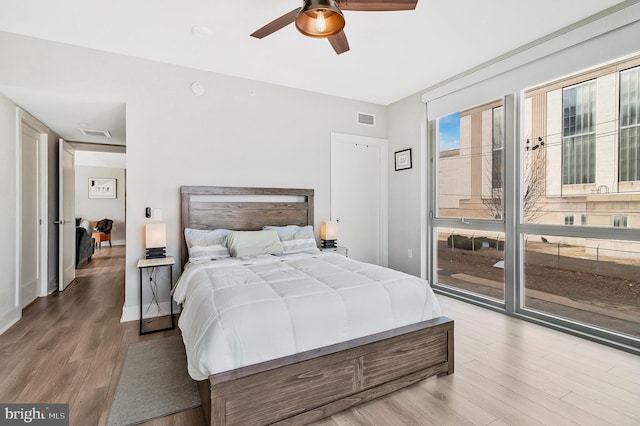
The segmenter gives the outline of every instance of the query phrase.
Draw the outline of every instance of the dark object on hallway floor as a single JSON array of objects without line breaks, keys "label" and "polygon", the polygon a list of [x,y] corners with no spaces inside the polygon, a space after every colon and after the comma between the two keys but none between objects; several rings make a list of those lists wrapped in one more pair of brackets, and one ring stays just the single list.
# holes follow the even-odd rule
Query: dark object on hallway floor
[{"label": "dark object on hallway floor", "polygon": [[76,244],[75,263],[75,267],[78,268],[79,264],[87,258],[90,262],[92,256],[94,253],[95,242],[91,231],[85,227],[81,226],[76,226]]}]

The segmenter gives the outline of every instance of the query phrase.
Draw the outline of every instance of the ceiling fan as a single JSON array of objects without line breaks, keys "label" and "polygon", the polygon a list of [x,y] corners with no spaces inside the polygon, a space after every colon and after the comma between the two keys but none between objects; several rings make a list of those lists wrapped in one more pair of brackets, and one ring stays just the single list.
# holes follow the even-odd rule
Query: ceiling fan
[{"label": "ceiling fan", "polygon": [[418,0],[303,0],[303,6],[295,9],[276,19],[251,34],[252,37],[261,39],[281,29],[295,21],[297,29],[306,36],[320,38],[327,38],[337,55],[350,50],[349,45],[344,31],[345,21],[342,10],[359,11],[383,11],[414,10]]}]

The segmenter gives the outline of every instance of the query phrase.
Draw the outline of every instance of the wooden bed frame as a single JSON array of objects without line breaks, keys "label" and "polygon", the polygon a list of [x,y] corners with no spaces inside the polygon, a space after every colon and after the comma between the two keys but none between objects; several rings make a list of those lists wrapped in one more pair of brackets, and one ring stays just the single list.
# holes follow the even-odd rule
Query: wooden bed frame
[{"label": "wooden bed frame", "polygon": [[[285,424],[307,424],[405,387],[432,376],[454,373],[454,321],[445,317],[439,317],[427,321],[237,369],[211,375],[208,379],[198,383],[205,415],[210,425]],[[309,189],[260,188],[183,186],[181,190],[181,228],[212,229],[257,230],[266,225],[301,225],[314,224],[314,191]],[[188,261],[187,247],[183,240],[181,254],[182,266]]]}]

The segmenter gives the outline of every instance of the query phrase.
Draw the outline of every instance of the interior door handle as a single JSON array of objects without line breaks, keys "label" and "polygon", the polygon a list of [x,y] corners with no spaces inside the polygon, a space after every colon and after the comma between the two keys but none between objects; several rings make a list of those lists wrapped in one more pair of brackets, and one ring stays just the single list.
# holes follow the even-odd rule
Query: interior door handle
[{"label": "interior door handle", "polygon": [[54,224],[58,224],[63,225],[66,223],[69,223],[67,222],[63,219],[61,220],[56,220],[55,219]]}]

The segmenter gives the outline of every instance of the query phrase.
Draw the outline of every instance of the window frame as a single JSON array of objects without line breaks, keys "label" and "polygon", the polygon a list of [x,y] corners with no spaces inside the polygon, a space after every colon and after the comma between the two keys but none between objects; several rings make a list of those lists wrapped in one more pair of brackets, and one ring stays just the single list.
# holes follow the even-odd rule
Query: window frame
[{"label": "window frame", "polygon": [[[640,229],[616,228],[612,227],[556,225],[525,223],[523,208],[523,175],[524,147],[516,141],[523,140],[523,118],[525,94],[523,90],[504,97],[505,114],[504,195],[504,214],[501,221],[434,217],[438,202],[438,156],[437,120],[427,121],[426,141],[427,163],[433,165],[426,174],[428,191],[425,206],[429,213],[425,233],[425,275],[435,292],[449,296],[516,317],[612,346],[640,354],[640,339],[583,322],[579,322],[550,313],[525,306],[524,252],[525,236],[530,234],[610,240],[640,241]],[[441,285],[437,282],[437,231],[439,227],[501,232],[505,235],[504,258],[504,301],[500,301],[477,294]]]}]

